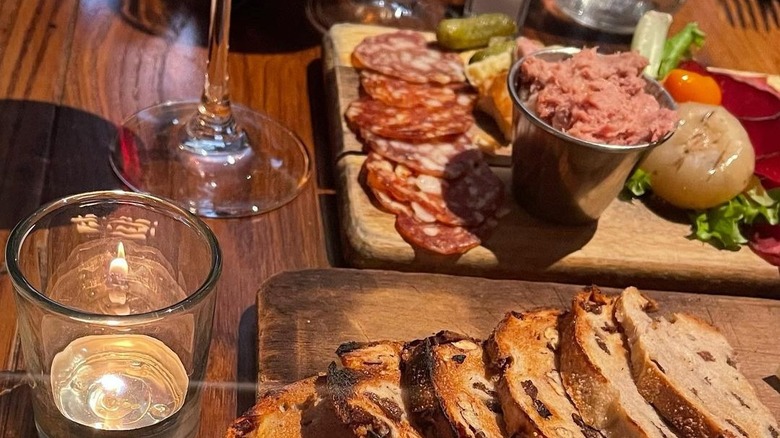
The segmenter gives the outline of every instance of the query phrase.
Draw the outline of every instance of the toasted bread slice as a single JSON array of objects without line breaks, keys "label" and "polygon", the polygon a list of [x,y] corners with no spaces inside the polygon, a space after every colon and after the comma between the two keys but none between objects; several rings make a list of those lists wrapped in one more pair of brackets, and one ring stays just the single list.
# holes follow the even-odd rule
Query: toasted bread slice
[{"label": "toasted bread slice", "polygon": [[338,368],[334,362],[329,367],[327,379],[328,389],[331,395],[337,416],[360,438],[421,438],[422,436],[411,424],[402,397],[400,364],[403,344],[389,341],[362,344],[356,343],[343,344],[337,351],[341,359],[343,368]]},{"label": "toasted bread slice", "polygon": [[615,298],[603,295],[597,287],[590,287],[577,294],[574,299],[571,311],[562,324],[562,334],[560,366],[562,379],[566,390],[585,422],[599,429],[608,437],[638,437],[671,438],[675,435],[649,403],[640,395],[631,374],[628,352],[624,346],[624,340],[614,317]]},{"label": "toasted bread slice", "polygon": [[524,313],[509,312],[498,325],[485,345],[492,367],[499,370],[501,376],[496,387],[506,423],[506,430],[509,436],[558,437],[577,437],[594,438],[603,436],[598,431],[585,423],[576,408],[566,395],[559,372],[558,348],[559,344],[559,321],[564,312],[557,309],[540,309]]},{"label": "toasted bread slice", "polygon": [[463,335],[452,332],[443,331],[433,336],[407,346],[403,374],[404,387],[408,388],[410,409],[421,426],[429,435],[444,438],[499,438],[503,436],[503,422],[498,401],[494,389],[494,384],[486,369],[482,347],[478,341]]},{"label": "toasted bread slice", "polygon": [[775,438],[780,436],[780,428],[770,412],[760,401],[745,377],[738,371],[734,362],[734,351],[723,336],[712,326],[694,317],[682,314],[673,314],[669,320],[662,318],[654,319],[647,313],[655,309],[655,303],[642,295],[636,288],[627,288],[616,302],[616,316],[627,336],[631,355],[633,374],[640,393],[685,437],[758,437]]},{"label": "toasted bread slice", "polygon": [[260,396],[258,403],[242,416],[235,420],[226,433],[226,438],[263,438],[267,437],[290,438],[338,438],[354,436],[351,431],[337,418],[326,389],[326,378],[324,374],[297,381],[280,389],[268,392]]}]

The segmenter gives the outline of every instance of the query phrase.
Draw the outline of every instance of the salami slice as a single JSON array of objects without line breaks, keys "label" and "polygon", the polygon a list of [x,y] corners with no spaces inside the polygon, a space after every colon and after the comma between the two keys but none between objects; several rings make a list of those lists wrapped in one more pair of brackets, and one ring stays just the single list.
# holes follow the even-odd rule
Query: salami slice
[{"label": "salami slice", "polygon": [[404,239],[412,245],[434,252],[445,255],[461,254],[479,245],[482,240],[466,228],[458,226],[450,226],[439,223],[423,223],[410,216],[404,215],[397,215],[395,223],[395,228]]},{"label": "salami slice", "polygon": [[461,175],[469,169],[474,167],[483,158],[480,150],[467,135],[462,135],[451,141],[437,141],[418,143],[413,143],[400,140],[389,139],[377,136],[368,132],[363,132],[362,136],[370,149],[388,159],[400,163],[421,174],[425,174],[447,179],[452,179]]},{"label": "salami slice", "polygon": [[410,82],[419,83],[425,83],[429,82],[443,84],[465,81],[464,67],[461,59],[457,54],[430,48],[422,35],[414,31],[400,30],[400,31],[382,34],[365,38],[355,48],[353,54],[360,66],[394,77]]},{"label": "salami slice", "polygon": [[423,216],[427,213],[438,221],[449,225],[466,226],[477,226],[496,211],[503,201],[503,184],[482,160],[460,177],[454,180],[446,180],[429,175],[423,175],[412,172],[407,166],[395,164],[372,152],[366,158],[367,181],[370,186],[384,191],[396,199],[413,206],[418,204],[420,212],[413,208],[416,216]]},{"label": "salami slice", "polygon": [[369,186],[372,195],[381,208],[383,210],[389,213],[400,215],[413,215],[414,213],[410,206],[403,203],[393,198],[386,192],[380,188],[371,186]]},{"label": "salami slice", "polygon": [[473,108],[475,106],[478,95],[469,87],[462,86],[458,87],[429,84],[412,83],[368,70],[362,70],[360,76],[361,84],[365,92],[370,96],[391,106],[406,108],[418,106],[422,106],[433,109],[438,109],[453,104],[457,104]]},{"label": "salami slice", "polygon": [[463,134],[470,128],[474,121],[470,108],[461,105],[451,104],[435,111],[425,107],[402,108],[394,107],[377,100],[365,98],[360,98],[350,104],[345,115],[348,121],[360,131],[365,131],[388,138],[418,142]]}]

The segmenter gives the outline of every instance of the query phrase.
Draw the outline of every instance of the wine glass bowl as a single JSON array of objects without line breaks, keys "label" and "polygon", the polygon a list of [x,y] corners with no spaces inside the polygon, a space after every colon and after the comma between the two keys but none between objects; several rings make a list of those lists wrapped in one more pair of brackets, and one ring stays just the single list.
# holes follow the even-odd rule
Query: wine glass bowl
[{"label": "wine glass bowl", "polygon": [[240,105],[231,105],[232,114],[238,121],[239,131],[235,136],[247,139],[222,150],[213,145],[204,147],[203,151],[187,145],[189,137],[187,126],[198,114],[198,101],[168,102],[144,109],[123,122],[117,142],[112,149],[110,160],[113,169],[124,183],[135,191],[152,193],[174,200],[193,213],[206,217],[237,217],[254,215],[280,207],[295,198],[305,186],[311,175],[311,162],[305,146],[289,129],[267,116]]},{"label": "wine glass bowl", "polygon": [[230,104],[228,58],[231,0],[211,0],[208,59],[202,96],[199,101],[167,102],[146,108],[126,119],[120,128],[116,141],[111,146],[110,162],[113,170],[126,185],[136,191],[154,194],[174,201],[191,212],[206,217],[239,217],[260,214],[273,210],[291,201],[301,192],[311,175],[311,160],[306,147],[294,133],[267,115],[239,105]]}]

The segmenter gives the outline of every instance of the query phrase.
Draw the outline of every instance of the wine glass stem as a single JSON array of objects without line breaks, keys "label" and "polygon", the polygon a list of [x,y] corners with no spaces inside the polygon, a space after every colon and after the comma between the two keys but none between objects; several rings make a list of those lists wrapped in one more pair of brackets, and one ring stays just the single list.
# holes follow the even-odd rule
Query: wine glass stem
[{"label": "wine glass stem", "polygon": [[218,116],[228,113],[230,109],[229,92],[229,81],[228,58],[230,23],[231,0],[212,0],[211,6],[208,61],[202,102],[208,111]]},{"label": "wine glass stem", "polygon": [[181,143],[184,149],[199,153],[220,152],[231,152],[246,147],[244,134],[237,126],[231,110],[229,86],[228,54],[229,44],[231,0],[211,0],[208,59],[203,93],[198,108],[198,114],[187,123],[185,140]]}]

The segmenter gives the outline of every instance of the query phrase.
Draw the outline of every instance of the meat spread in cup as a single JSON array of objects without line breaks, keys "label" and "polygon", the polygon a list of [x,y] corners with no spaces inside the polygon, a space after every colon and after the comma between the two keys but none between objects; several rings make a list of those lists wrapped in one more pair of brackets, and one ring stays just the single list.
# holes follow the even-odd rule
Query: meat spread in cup
[{"label": "meat spread in cup", "polygon": [[517,61],[511,69],[508,78],[508,87],[515,107],[512,167],[513,193],[519,204],[531,214],[546,220],[566,224],[581,224],[595,221],[616,197],[633,168],[645,152],[669,138],[678,124],[674,101],[659,83],[640,74],[647,62],[641,56],[630,53],[603,55],[592,49],[560,48],[536,52]]},{"label": "meat spread in cup", "polygon": [[529,89],[527,105],[532,108],[541,119],[560,131],[583,140],[614,145],[631,145],[658,140],[673,129],[678,119],[676,112],[660,105],[654,96],[645,91],[646,82],[641,73],[648,63],[647,59],[635,52],[629,52],[601,55],[594,48],[583,50],[562,61],[548,61],[540,57],[529,56],[521,65],[523,78]]}]

